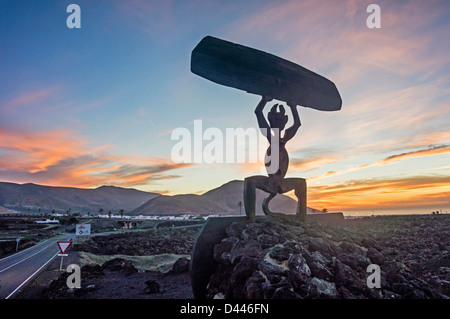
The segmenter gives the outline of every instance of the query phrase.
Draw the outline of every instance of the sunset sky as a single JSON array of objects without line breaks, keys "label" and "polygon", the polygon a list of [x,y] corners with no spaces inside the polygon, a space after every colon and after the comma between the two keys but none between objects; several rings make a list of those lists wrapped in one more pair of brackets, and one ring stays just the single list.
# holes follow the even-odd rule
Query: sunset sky
[{"label": "sunset sky", "polygon": [[[201,193],[232,180],[263,173],[263,164],[175,164],[171,158],[171,149],[178,142],[171,140],[171,132],[180,126],[193,131],[194,120],[203,120],[203,128],[258,128],[254,110],[261,97],[210,82],[190,72],[190,52],[204,36],[210,35],[275,54],[323,75],[335,83],[344,102],[339,112],[324,112],[298,106],[302,125],[295,138],[287,144],[290,156],[289,177],[302,177],[308,180],[308,207],[348,213],[430,213],[435,210],[450,211],[450,1],[312,0],[272,1],[215,1],[211,0],[181,1],[132,0],[122,1],[49,1],[1,0],[0,7],[0,181],[58,186],[89,187],[112,185],[168,194]],[[371,2],[381,6],[381,29],[368,29],[366,8]],[[81,29],[68,29],[66,8],[73,2],[81,7]]]}]

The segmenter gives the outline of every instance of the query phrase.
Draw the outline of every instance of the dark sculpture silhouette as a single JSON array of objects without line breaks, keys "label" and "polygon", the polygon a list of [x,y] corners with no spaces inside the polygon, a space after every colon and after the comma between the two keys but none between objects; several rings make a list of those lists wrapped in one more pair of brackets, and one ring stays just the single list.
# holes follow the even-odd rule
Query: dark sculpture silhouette
[{"label": "dark sculpture silhouette", "polygon": [[[301,221],[305,221],[307,208],[306,201],[306,180],[302,178],[285,178],[289,164],[289,158],[285,146],[288,141],[294,137],[301,124],[299,116],[296,107],[293,103],[287,103],[291,110],[294,122],[292,126],[285,130],[284,136],[281,138],[281,131],[285,128],[288,118],[282,105],[275,104],[268,114],[269,124],[263,114],[263,109],[267,103],[273,99],[263,96],[255,110],[255,112],[261,132],[268,140],[269,147],[266,153],[266,168],[269,176],[252,176],[245,179],[244,184],[244,204],[247,217],[251,223],[255,221],[255,205],[256,201],[255,194],[256,188],[269,193],[269,196],[263,200],[263,212],[267,215],[275,215],[269,208],[269,202],[278,194],[282,194],[294,190],[298,201],[297,205],[296,214]],[[274,156],[278,156],[277,165],[275,170],[271,166],[274,162]],[[278,147],[273,147],[276,142]]]},{"label": "dark sculpture silhouette", "polygon": [[[323,111],[337,111],[341,109],[342,100],[334,83],[320,75],[299,65],[269,53],[206,35],[192,51],[191,60],[191,71],[196,74],[216,83],[242,90],[246,92],[263,96],[255,111],[262,134],[266,136],[270,145],[265,157],[272,159],[265,164],[269,176],[253,176],[245,179],[244,198],[244,205],[247,217],[251,221],[255,221],[255,192],[258,188],[270,194],[263,202],[263,212],[268,215],[273,215],[269,208],[269,201],[278,194],[294,190],[298,200],[296,213],[301,221],[306,219],[306,181],[301,178],[285,178],[289,163],[289,160],[285,145],[295,134],[300,126],[300,120],[296,109],[297,105]],[[292,112],[294,123],[290,128],[286,129],[283,138],[279,134],[284,128],[288,119],[283,106],[274,105],[268,116],[269,124],[264,117],[262,111],[267,102],[273,98],[287,103]],[[272,170],[273,166],[277,169]]]},{"label": "dark sculpture silhouette", "polygon": [[[289,164],[289,160],[285,145],[296,133],[301,123],[296,109],[297,105],[323,111],[337,111],[341,109],[342,100],[334,83],[320,75],[299,65],[266,52],[206,35],[195,47],[191,55],[191,71],[199,76],[218,84],[234,88],[263,97],[255,111],[261,131],[268,139],[270,146],[265,156],[271,161],[266,163],[267,176],[253,176],[245,179],[244,198],[245,217],[214,217],[208,218],[194,245],[190,266],[193,293],[196,298],[205,298],[208,284],[217,267],[217,262],[214,258],[214,246],[227,236],[226,228],[234,222],[255,221],[255,193],[258,188],[270,194],[263,202],[264,214],[273,215],[269,208],[269,201],[280,193],[294,190],[298,200],[297,211],[298,219],[306,220],[306,181],[301,178],[285,178]],[[283,106],[274,105],[269,113],[267,123],[262,111],[270,98],[286,102],[291,110],[294,122],[293,126],[286,129],[281,139],[279,133],[286,127],[288,117]],[[342,213],[337,214],[310,214],[307,220],[316,220],[334,225],[341,223],[344,219]],[[296,219],[296,216],[290,216],[285,219]]]}]

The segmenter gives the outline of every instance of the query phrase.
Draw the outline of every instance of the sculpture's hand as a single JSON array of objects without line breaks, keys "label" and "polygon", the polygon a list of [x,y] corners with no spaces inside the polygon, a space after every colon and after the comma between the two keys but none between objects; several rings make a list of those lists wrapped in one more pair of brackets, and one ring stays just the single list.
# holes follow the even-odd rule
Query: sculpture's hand
[{"label": "sculpture's hand", "polygon": [[[255,112],[259,126],[263,135],[264,136],[269,139],[269,137],[268,133],[270,129],[270,127],[263,113],[263,110],[268,101],[272,100],[272,98],[266,96],[262,96],[262,98],[255,110]],[[269,142],[270,144],[270,139]]]},{"label": "sculpture's hand", "polygon": [[291,139],[293,138],[301,124],[299,116],[297,109],[297,105],[296,104],[291,102],[287,102],[287,104],[290,108],[292,113],[293,119],[293,124],[290,128],[286,129],[283,139],[284,144],[285,143]]},{"label": "sculpture's hand", "polygon": [[262,101],[266,102],[266,103],[271,101],[274,99],[272,97],[268,96],[262,96]]},{"label": "sculpture's hand", "polygon": [[295,103],[291,102],[287,102],[287,104],[291,110],[292,114],[294,118],[294,123],[297,119],[298,117],[297,105]]},{"label": "sculpture's hand", "polygon": [[255,110],[255,113],[261,113],[262,115],[262,111],[267,103],[268,102],[272,100],[272,98],[267,96],[262,96],[261,100],[258,104]]},{"label": "sculpture's hand", "polygon": [[291,110],[296,108],[297,106],[298,105],[293,102],[287,102],[287,104],[291,109]]}]

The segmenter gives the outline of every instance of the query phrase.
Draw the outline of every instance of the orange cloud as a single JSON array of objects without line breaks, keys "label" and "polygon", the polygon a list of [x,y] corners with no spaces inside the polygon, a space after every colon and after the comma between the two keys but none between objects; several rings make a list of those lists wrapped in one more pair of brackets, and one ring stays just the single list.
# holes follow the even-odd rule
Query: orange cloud
[{"label": "orange cloud", "polygon": [[450,146],[448,145],[440,145],[438,146],[431,146],[427,149],[409,152],[396,155],[390,156],[378,162],[378,163],[383,164],[389,163],[390,162],[404,159],[411,158],[441,154],[450,152]]},{"label": "orange cloud", "polygon": [[424,208],[435,207],[439,208],[450,207],[450,176],[412,176],[414,177],[380,180],[376,179],[356,180],[332,185],[310,186],[308,189],[308,205],[315,207],[325,207],[332,210],[355,210],[417,208]]},{"label": "orange cloud", "polygon": [[291,160],[290,165],[291,168],[306,171],[318,168],[323,165],[337,162],[341,160],[341,158],[329,156],[330,157],[324,156],[323,157],[319,157],[302,159],[295,159]]},{"label": "orange cloud", "polygon": [[132,156],[122,158],[109,155],[103,151],[109,146],[105,145],[92,149],[88,148],[84,140],[74,137],[69,131],[59,130],[43,132],[22,131],[10,129],[0,128],[0,179],[15,182],[32,182],[55,186],[95,187],[107,184],[128,187],[150,184],[155,181],[165,179],[177,178],[179,176],[167,174],[168,171],[188,166],[190,164],[176,164],[167,159],[161,158],[148,158]]},{"label": "orange cloud", "polygon": [[348,168],[340,171],[330,171],[326,173],[308,178],[308,181],[313,181],[318,180],[332,176],[337,175],[341,175],[370,167],[383,165],[387,165],[400,160],[415,158],[442,154],[450,152],[450,145],[430,145],[425,149],[408,152],[390,156],[372,163],[359,165],[355,167]]},{"label": "orange cloud", "polygon": [[450,145],[429,145],[428,148],[399,154],[390,156],[373,163],[361,165],[355,168],[350,169],[344,172],[352,171],[378,165],[386,165],[390,163],[406,159],[422,157],[442,154],[450,152]]},{"label": "orange cloud", "polygon": [[85,145],[81,140],[73,138],[68,131],[59,130],[44,132],[29,132],[12,129],[0,128],[0,149],[4,150],[4,155],[0,158],[0,162],[3,169],[14,170],[22,170],[30,173],[34,173],[45,170],[48,167],[57,163],[66,158],[80,156],[82,152],[81,148]]},{"label": "orange cloud", "polygon": [[320,175],[314,176],[306,179],[309,181],[311,181],[327,177],[335,175],[339,172],[336,171],[329,171],[325,173]]},{"label": "orange cloud", "polygon": [[43,100],[47,98],[52,94],[58,90],[55,86],[35,91],[23,93],[21,95],[3,103],[2,102],[1,108],[2,112],[10,112],[19,107],[29,105]]},{"label": "orange cloud", "polygon": [[426,131],[416,135],[412,137],[411,135],[405,136],[398,136],[387,139],[380,140],[372,143],[368,143],[358,149],[361,151],[373,150],[382,151],[391,151],[397,149],[400,144],[404,149],[424,148],[425,147],[429,148],[435,145],[441,145],[450,143],[450,130],[438,131]]}]

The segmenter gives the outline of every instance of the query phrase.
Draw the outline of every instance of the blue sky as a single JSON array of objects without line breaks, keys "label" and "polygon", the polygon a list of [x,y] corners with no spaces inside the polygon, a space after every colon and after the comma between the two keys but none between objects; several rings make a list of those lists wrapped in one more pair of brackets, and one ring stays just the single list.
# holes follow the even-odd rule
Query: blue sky
[{"label": "blue sky", "polygon": [[[261,173],[261,166],[240,164],[174,164],[169,154],[175,142],[169,138],[176,127],[192,129],[194,120],[203,119],[203,127],[232,128],[258,127],[253,111],[260,97],[209,82],[190,72],[190,54],[195,45],[207,34],[269,52],[295,62],[332,80],[338,88],[343,100],[342,111],[327,113],[299,107],[302,126],[288,146],[291,160],[288,175],[308,178],[308,200],[311,207],[339,210],[404,210],[418,212],[450,209],[450,63],[450,19],[450,3],[446,1],[375,1],[381,8],[381,29],[367,29],[367,1],[141,1],[0,1],[1,47],[0,54],[0,180],[22,183],[30,182],[55,186],[94,187],[107,184],[172,194],[183,193],[201,193],[231,180]],[[72,2],[81,7],[81,29],[68,29],[66,8]]]}]

